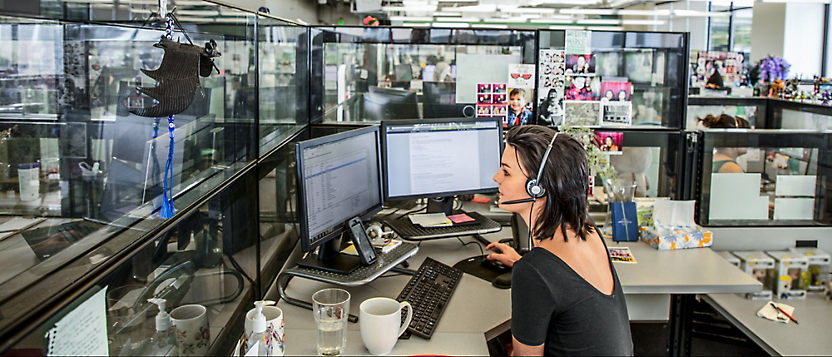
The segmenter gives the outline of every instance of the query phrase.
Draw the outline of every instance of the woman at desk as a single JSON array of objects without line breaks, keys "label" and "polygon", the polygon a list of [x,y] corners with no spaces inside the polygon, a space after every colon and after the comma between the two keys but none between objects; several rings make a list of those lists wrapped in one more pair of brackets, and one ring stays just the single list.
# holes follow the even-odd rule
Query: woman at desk
[{"label": "woman at desk", "polygon": [[[486,249],[497,251],[487,257],[513,267],[512,280],[512,346],[514,355],[633,355],[633,347],[624,295],[604,242],[597,230],[589,221],[587,208],[588,174],[587,154],[579,142],[567,135],[558,135],[551,129],[541,126],[532,125],[511,128],[506,135],[506,145],[499,170],[493,178],[499,184],[500,208],[522,215],[533,236],[534,248],[521,257],[514,249],[502,243],[492,243]],[[545,191],[535,199],[527,188],[527,180],[535,179],[550,142],[552,146],[539,178],[539,184]]]},{"label": "woman at desk", "polygon": [[[713,156],[713,162],[712,173],[744,173],[743,169],[737,162],[737,157],[746,153],[748,149],[744,148],[725,147],[717,149]],[[703,119],[699,119],[706,128],[751,128],[747,120],[738,117],[734,117],[724,114],[722,114],[717,117],[709,115]]]}]

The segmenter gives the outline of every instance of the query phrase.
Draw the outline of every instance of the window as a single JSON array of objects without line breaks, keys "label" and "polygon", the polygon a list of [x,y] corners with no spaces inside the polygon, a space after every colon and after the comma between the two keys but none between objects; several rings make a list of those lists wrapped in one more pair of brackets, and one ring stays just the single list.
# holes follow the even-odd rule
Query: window
[{"label": "window", "polygon": [[738,8],[736,1],[727,5],[717,5],[711,2],[710,9],[711,12],[720,12],[727,13],[731,16],[721,16],[709,17],[708,50],[713,51],[728,51],[750,53],[751,45],[752,8],[748,7]]}]

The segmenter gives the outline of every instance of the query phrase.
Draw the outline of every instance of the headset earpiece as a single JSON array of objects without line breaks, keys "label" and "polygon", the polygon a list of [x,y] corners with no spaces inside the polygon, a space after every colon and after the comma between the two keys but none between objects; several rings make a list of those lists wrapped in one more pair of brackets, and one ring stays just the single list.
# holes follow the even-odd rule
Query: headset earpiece
[{"label": "headset earpiece", "polygon": [[535,199],[540,198],[545,196],[546,192],[542,185],[541,186],[539,180],[542,175],[545,164],[552,149],[555,141],[559,133],[555,132],[553,138],[548,146],[542,159],[540,165],[536,178],[529,178],[526,182],[526,191],[529,196]]}]

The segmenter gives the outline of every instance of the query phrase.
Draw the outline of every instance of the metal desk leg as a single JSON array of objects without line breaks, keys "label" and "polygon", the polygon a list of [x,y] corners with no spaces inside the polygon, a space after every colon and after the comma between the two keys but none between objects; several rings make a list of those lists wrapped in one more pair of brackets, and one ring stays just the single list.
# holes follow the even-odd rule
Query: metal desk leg
[{"label": "metal desk leg", "polygon": [[669,351],[669,356],[689,356],[691,348],[692,318],[693,313],[692,310],[694,294],[673,294],[671,297],[671,312],[669,324],[670,324]]},{"label": "metal desk leg", "polygon": [[[285,289],[288,285],[289,281],[295,276],[287,273],[281,272],[277,279],[277,284],[278,292],[281,298],[288,303],[297,306],[310,310],[314,309],[313,308],[311,303],[290,297],[286,294]],[[354,323],[358,322],[358,316],[351,314],[348,317],[348,321]]]}]

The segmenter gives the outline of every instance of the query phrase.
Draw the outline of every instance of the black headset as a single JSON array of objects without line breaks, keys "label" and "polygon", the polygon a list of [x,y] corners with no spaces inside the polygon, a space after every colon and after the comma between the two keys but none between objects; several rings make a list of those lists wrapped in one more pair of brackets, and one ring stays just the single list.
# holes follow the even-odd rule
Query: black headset
[{"label": "black headset", "polygon": [[516,204],[529,202],[533,202],[538,198],[544,197],[546,194],[546,190],[541,184],[540,180],[545,164],[552,149],[555,141],[559,133],[556,131],[546,150],[542,160],[536,178],[529,177],[526,182],[525,187],[527,194],[531,197],[523,199],[501,202],[497,203],[501,205],[510,204]]}]

